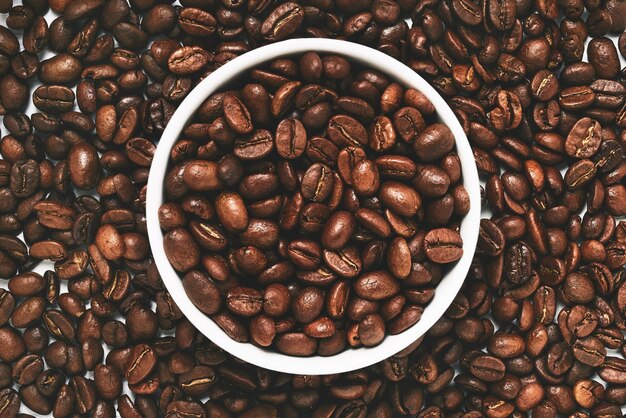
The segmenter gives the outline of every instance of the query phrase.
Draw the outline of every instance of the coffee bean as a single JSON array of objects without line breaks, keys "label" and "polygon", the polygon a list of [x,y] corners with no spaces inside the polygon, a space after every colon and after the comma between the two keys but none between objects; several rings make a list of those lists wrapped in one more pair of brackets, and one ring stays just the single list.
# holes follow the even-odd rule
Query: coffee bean
[{"label": "coffee bean", "polygon": [[83,68],[82,63],[75,57],[69,54],[60,54],[46,60],[40,62],[39,77],[43,83],[50,84],[66,84],[70,83],[78,78]]},{"label": "coffee bean", "polygon": [[15,299],[12,293],[11,293],[3,289],[0,292],[0,324],[2,325],[6,324],[12,313],[14,309],[15,305]]},{"label": "coffee bean", "polygon": [[444,228],[430,230],[424,238],[424,247],[427,258],[436,263],[451,263],[461,258],[463,251],[462,246],[463,244],[461,236],[456,232],[452,230]]},{"label": "coffee bean", "polygon": [[[342,277],[352,278],[357,276],[362,271],[362,261],[357,249],[354,247],[345,247],[336,251],[323,250],[323,259],[325,263],[331,271]],[[314,282],[319,280],[313,280]]]},{"label": "coffee bean", "polygon": [[274,320],[269,317],[265,315],[259,315],[251,320],[250,325],[250,334],[253,341],[258,344],[265,347],[271,345],[276,334],[276,329]]},{"label": "coffee bean", "polygon": [[52,411],[52,405],[50,401],[46,398],[41,395],[34,384],[29,385],[21,386],[19,390],[19,394],[20,398],[25,405],[36,413],[44,415],[50,414]]},{"label": "coffee bean", "polygon": [[499,357],[500,358],[512,358],[523,354],[526,347],[526,343],[520,335],[514,332],[498,331],[492,337],[489,342],[488,348],[490,353]]},{"label": "coffee bean", "polygon": [[208,12],[198,8],[188,7],[184,7],[180,12],[178,16],[178,21],[183,31],[192,36],[211,36],[216,30],[217,22],[214,16]]},{"label": "coffee bean", "polygon": [[573,348],[574,357],[579,361],[584,364],[595,367],[599,366],[604,363],[606,355],[606,349],[602,343],[594,337],[587,337],[574,341]]},{"label": "coffee bean", "polygon": [[67,254],[67,250],[63,243],[53,240],[46,240],[42,241],[39,241],[31,245],[30,250],[30,256],[39,259],[60,260],[65,258]]},{"label": "coffee bean", "polygon": [[325,224],[321,234],[321,244],[326,248],[332,250],[336,250],[346,245],[351,238],[356,228],[356,222],[353,215],[346,211],[339,211],[332,214]]},{"label": "coffee bean", "polygon": [[247,210],[241,196],[231,192],[222,192],[217,198],[215,204],[216,213],[222,224],[226,229],[232,232],[240,232],[246,229],[249,221]]},{"label": "coffee bean", "polygon": [[112,400],[116,399],[120,396],[122,389],[122,378],[120,374],[113,366],[104,364],[98,364],[95,369],[94,374],[94,384],[99,395],[108,400]]},{"label": "coffee bean", "polygon": [[188,163],[185,168],[183,175],[183,180],[190,189],[197,191],[212,191],[221,189],[223,186],[217,174],[218,170],[218,165],[214,162],[199,160]]},{"label": "coffee bean", "polygon": [[198,264],[199,258],[199,251],[198,246],[195,242],[191,234],[182,228],[178,228],[169,232],[164,238],[164,246],[168,259],[175,269],[182,272],[189,270]]},{"label": "coffee bean", "polygon": [[593,66],[597,76],[601,78],[614,78],[619,71],[619,60],[615,44],[607,38],[596,38],[592,40],[588,46],[589,61]]},{"label": "coffee bean", "polygon": [[311,322],[319,316],[324,305],[323,293],[316,288],[310,287],[304,289],[294,296],[292,304],[292,311],[294,318],[298,321],[306,324]]},{"label": "coffee bean", "polygon": [[601,379],[605,381],[605,382],[623,385],[626,380],[626,361],[620,358],[616,357],[607,357],[603,365],[599,369],[598,373]]},{"label": "coffee bean", "polygon": [[14,390],[9,388],[4,389],[0,390],[0,399],[4,405],[3,412],[5,414],[8,416],[17,416],[20,409],[21,402],[18,394]]},{"label": "coffee bean", "polygon": [[226,306],[234,313],[241,316],[251,317],[256,315],[261,311],[263,302],[263,294],[259,291],[255,289],[242,287],[237,287],[230,290],[226,296]]},{"label": "coffee bean", "polygon": [[16,360],[21,357],[25,350],[24,342],[20,334],[16,332],[13,328],[7,327],[2,327],[0,330],[0,340],[5,348],[0,355],[0,359],[4,362],[12,362]]},{"label": "coffee bean", "polygon": [[364,126],[355,119],[349,116],[340,114],[332,117],[329,121],[327,130],[330,140],[338,146],[341,147],[349,146],[360,147],[367,143],[367,134]]},{"label": "coffee bean", "polygon": [[382,341],[384,337],[385,325],[383,319],[378,315],[369,315],[359,322],[358,331],[359,335],[359,339],[364,346],[373,346],[377,345]]},{"label": "coffee bean", "polygon": [[44,364],[43,360],[39,355],[32,354],[26,355],[19,359],[13,366],[12,375],[15,382],[21,385],[26,385],[35,381],[39,373],[43,372]]},{"label": "coffee bean", "polygon": [[46,307],[46,300],[42,297],[31,297],[22,302],[21,304],[17,305],[11,317],[11,321],[14,327],[19,328],[24,328],[33,324],[40,319]]},{"label": "coffee bean", "polygon": [[153,349],[149,346],[145,344],[140,344],[134,347],[130,355],[128,366],[125,372],[125,376],[130,384],[134,384],[139,382],[146,378],[155,366],[156,362],[156,357]]},{"label": "coffee bean", "polygon": [[73,390],[75,397],[75,402],[78,413],[86,413],[90,411],[94,408],[96,400],[96,395],[94,386],[92,381],[80,376],[75,376],[70,380],[69,385]]},{"label": "coffee bean", "polygon": [[592,161],[587,159],[583,159],[576,162],[569,167],[564,177],[567,187],[573,190],[579,189],[587,184],[592,180],[596,173],[596,168]]},{"label": "coffee bean", "polygon": [[379,191],[379,197],[383,204],[384,204],[391,210],[402,216],[414,216],[421,205],[421,196],[411,187],[401,183],[393,182],[389,181],[381,184]]},{"label": "coffee bean", "polygon": [[333,186],[332,170],[328,167],[319,163],[315,163],[309,167],[302,178],[301,187],[302,195],[306,198],[316,202],[321,202],[327,199]]},{"label": "coffee bean", "polygon": [[589,118],[581,118],[574,126],[568,135],[565,144],[565,151],[569,156],[579,158],[590,158],[596,153],[600,145],[601,126],[598,122]]},{"label": "coffee bean", "polygon": [[33,94],[33,102],[37,108],[45,112],[60,113],[66,112],[71,110],[74,103],[75,95],[73,91],[65,86],[54,86],[41,86],[36,89]]},{"label": "coffee bean", "polygon": [[309,356],[313,354],[317,348],[317,341],[313,338],[303,333],[287,333],[279,335],[276,339],[276,346],[278,350],[285,354],[295,356]]},{"label": "coffee bean", "polygon": [[471,360],[469,367],[470,373],[483,381],[490,382],[501,380],[504,375],[505,370],[505,366],[503,362],[497,358],[493,356],[483,354],[479,354]]},{"label": "coffee bean", "polygon": [[290,306],[291,296],[288,289],[284,285],[277,283],[269,285],[265,290],[263,298],[263,309],[266,314],[272,317],[279,317],[287,313]]},{"label": "coffee bean", "polygon": [[94,187],[98,180],[100,172],[100,162],[95,148],[89,144],[81,143],[72,147],[68,155],[68,165],[70,177],[73,183],[77,188],[84,189],[89,189]]},{"label": "coffee bean", "polygon": [[219,291],[213,282],[207,277],[196,271],[191,271],[183,277],[183,285],[188,294],[193,295],[191,298],[194,305],[203,312],[210,315],[219,311],[221,304],[221,299],[219,296]]},{"label": "coffee bean", "polygon": [[41,172],[37,163],[33,160],[27,160],[13,164],[11,171],[10,186],[12,194],[17,197],[27,197],[32,195],[38,187],[41,180]]},{"label": "coffee bean", "polygon": [[380,185],[378,168],[374,162],[370,160],[364,160],[357,163],[356,164],[351,173],[351,177],[353,182],[353,186],[357,194],[364,196],[370,196],[375,194]]},{"label": "coffee bean", "polygon": [[377,271],[373,272],[367,273],[358,278],[354,284],[354,289],[358,296],[370,300],[379,300],[386,299],[396,294],[400,289],[400,284],[388,273],[384,271]]},{"label": "coffee bean", "polygon": [[223,102],[224,112],[225,118],[229,126],[238,134],[247,134],[252,132],[253,127],[250,114],[248,110],[242,102],[234,95],[225,95]]},{"label": "coffee bean", "polygon": [[[395,415],[456,416],[566,415],[583,408],[592,416],[619,416],[619,362],[623,356],[623,226],[618,217],[624,214],[623,81],[616,47],[606,34],[623,32],[626,21],[620,1],[543,1],[429,2],[372,0],[275,4],[253,0],[244,5],[229,0],[214,8],[193,0],[178,6],[150,2],[29,0],[20,5],[0,0],[0,11],[8,13],[6,27],[0,26],[0,99],[8,132],[0,143],[0,267],[10,292],[0,293],[0,324],[24,327],[4,340],[9,348],[24,340],[20,353],[0,366],[0,386],[21,385],[1,392],[5,415],[17,415],[21,401],[36,414],[114,416],[113,398],[122,416],[192,415],[293,416]],[[469,136],[479,170],[488,174],[484,203],[495,215],[482,221],[478,249],[463,291],[425,338],[377,366],[350,375],[280,377],[239,363],[200,338],[171,301],[148,254],[141,203],[157,136],[196,81],[257,45],[296,36],[339,37],[372,46],[406,63],[442,93]],[[197,255],[183,279],[192,300],[235,339],[298,355],[335,355],[347,347],[378,344],[386,333],[400,333],[418,321],[446,269],[430,259],[427,235],[436,227],[454,231],[468,209],[458,156],[417,141],[437,122],[434,106],[423,94],[345,58],[314,53],[280,59],[255,67],[235,91],[217,94],[205,102],[171,153],[174,164],[165,184],[167,207],[159,214],[165,233],[187,229]],[[118,395],[132,350],[128,343],[151,345],[158,360],[146,378],[129,386],[136,396]],[[263,311],[248,319],[221,308],[222,294],[247,285],[263,294]],[[381,270],[400,283],[398,292],[378,302],[360,298],[350,281]],[[306,325],[292,316],[292,299],[310,285],[322,292],[323,309]],[[319,244],[327,221],[340,210],[350,214],[349,235],[338,234],[341,245]],[[483,355],[505,362],[506,373],[487,383],[472,372],[471,359]],[[112,385],[96,371],[93,381],[77,376],[99,363],[99,338],[115,346],[108,360]],[[55,259],[55,269],[42,277],[28,272],[42,259]],[[314,163],[324,164],[332,181],[320,182],[316,171],[304,176]],[[95,205],[86,205],[82,190],[95,189]],[[412,191],[387,190],[390,181],[417,192],[417,205]],[[595,372],[613,382],[605,389],[593,380]],[[41,354],[48,369],[32,380]],[[43,16],[48,7],[60,16],[48,25]],[[41,113],[24,114],[30,96]],[[174,329],[175,336],[156,338],[157,329]],[[512,328],[485,318],[490,311],[498,321],[517,322]],[[58,291],[58,280],[68,280],[69,294]],[[211,396],[206,406],[186,397]],[[221,192],[239,196],[219,205]],[[119,310],[127,324],[109,319]],[[211,37],[211,48],[193,39]],[[585,39],[592,35],[585,61]],[[49,343],[49,334],[66,341]],[[394,199],[409,196],[409,205]],[[145,306],[155,300],[156,312]]]},{"label": "coffee bean", "polygon": [[591,88],[586,86],[577,86],[575,87],[571,87],[561,90],[559,97],[559,103],[563,109],[572,110],[580,110],[589,107],[595,101],[595,94]]},{"label": "coffee bean", "polygon": [[313,270],[319,265],[321,258],[321,248],[316,242],[303,239],[299,239],[290,242],[287,249],[289,259],[298,267],[308,270]]},{"label": "coffee bean", "polygon": [[240,140],[236,141],[234,150],[233,151],[234,155],[243,160],[256,160],[261,159],[268,155],[273,149],[273,139],[270,133],[265,130],[256,130],[250,138]]},{"label": "coffee bean", "polygon": [[390,334],[396,335],[405,331],[409,328],[416,324],[421,318],[423,311],[423,307],[416,305],[410,305],[410,306],[403,308],[401,312],[390,321],[388,328]]},{"label": "coffee bean", "polygon": [[2,91],[0,91],[0,102],[3,104],[4,108],[10,111],[20,110],[24,107],[28,99],[28,88],[22,81],[13,75],[10,74],[3,77],[0,82],[0,87],[2,87]]},{"label": "coffee bean", "polygon": [[412,266],[410,249],[405,239],[401,237],[396,237],[390,244],[387,254],[387,263],[392,274],[399,279],[404,279],[408,277],[411,271]]},{"label": "coffee bean", "polygon": [[280,5],[273,10],[262,23],[260,29],[260,33],[266,40],[274,42],[282,40],[288,37],[299,28],[304,18],[304,9],[297,4],[292,2],[288,2]]},{"label": "coffee bean", "polygon": [[275,140],[276,144],[276,150],[281,157],[285,159],[292,159],[297,158],[303,154],[307,146],[307,134],[305,129],[301,122],[297,119],[289,118],[281,121],[276,128],[276,136]]}]

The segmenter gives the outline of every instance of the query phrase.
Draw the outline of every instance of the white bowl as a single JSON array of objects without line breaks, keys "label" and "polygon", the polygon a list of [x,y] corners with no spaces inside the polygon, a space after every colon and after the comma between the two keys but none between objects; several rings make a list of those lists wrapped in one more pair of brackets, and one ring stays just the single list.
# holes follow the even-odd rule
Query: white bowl
[{"label": "white bowl", "polygon": [[[178,107],[163,133],[150,169],[146,203],[148,235],[153,255],[164,284],[182,311],[195,327],[217,345],[234,356],[260,367],[286,373],[310,375],[319,375],[345,372],[363,368],[383,360],[401,351],[427,332],[444,313],[459,291],[472,261],[478,237],[480,214],[480,189],[477,171],[472,151],[462,128],[452,111],[441,96],[420,76],[402,63],[381,52],[362,45],[344,41],[327,39],[292,39],[264,46],[246,53],[222,66],[198,84]],[[463,256],[445,276],[436,289],[434,297],[425,309],[421,318],[415,325],[398,335],[388,335],[379,346],[368,348],[348,349],[333,356],[294,357],[257,347],[252,344],[236,342],[220,329],[216,323],[194,306],[184,290],[180,276],[173,268],[166,257],[163,244],[163,233],[159,225],[158,210],[163,202],[163,186],[170,155],[170,151],[185,126],[205,99],[225,85],[249,70],[277,58],[304,53],[309,51],[315,51],[322,54],[337,54],[382,72],[406,87],[414,88],[425,94],[432,102],[441,121],[450,128],[456,139],[456,149],[462,164],[463,183],[470,197],[471,209],[462,221],[460,231],[463,241]]]}]

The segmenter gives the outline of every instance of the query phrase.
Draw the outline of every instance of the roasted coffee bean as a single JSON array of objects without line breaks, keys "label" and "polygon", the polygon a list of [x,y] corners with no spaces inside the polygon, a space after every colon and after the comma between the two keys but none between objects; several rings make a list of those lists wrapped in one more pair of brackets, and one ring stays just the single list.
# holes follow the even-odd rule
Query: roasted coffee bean
[{"label": "roasted coffee bean", "polygon": [[332,214],[326,222],[321,233],[321,244],[326,248],[332,250],[337,250],[345,246],[352,237],[356,229],[356,221],[353,215],[346,211],[339,211]]},{"label": "roasted coffee bean", "polygon": [[581,158],[591,158],[597,151],[601,142],[601,125],[596,121],[589,118],[582,118],[577,122],[569,133],[565,143],[565,151],[570,157]]},{"label": "roasted coffee bean", "polygon": [[606,382],[611,383],[623,385],[626,380],[626,362],[624,359],[616,357],[607,357],[605,361],[598,371],[600,378]]},{"label": "roasted coffee bean", "polygon": [[302,177],[301,187],[302,195],[307,199],[317,202],[322,202],[326,200],[330,194],[333,187],[333,181],[332,170],[328,167],[319,163],[315,163],[309,167]]},{"label": "roasted coffee bean", "polygon": [[118,398],[122,391],[122,377],[118,370],[114,366],[103,364],[98,364],[95,369],[94,374],[94,384],[99,395],[107,400],[114,400]]},{"label": "roasted coffee bean", "polygon": [[313,241],[304,239],[299,239],[290,242],[287,247],[287,256],[291,262],[301,269],[310,270],[314,270],[319,264],[321,260],[321,251],[320,245]]},{"label": "roasted coffee bean", "polygon": [[369,196],[374,195],[379,188],[380,184],[379,173],[377,166],[372,160],[363,160],[358,162],[352,170],[351,175],[354,189],[359,196]]},{"label": "roasted coffee bean", "polygon": [[345,247],[336,251],[323,250],[323,258],[325,263],[331,271],[342,277],[352,278],[357,276],[362,271],[362,262],[357,249],[353,247]]},{"label": "roasted coffee bean", "polygon": [[577,86],[575,87],[569,87],[561,91],[559,98],[559,102],[562,108],[568,110],[580,110],[589,107],[595,100],[595,94],[591,88],[586,86]]},{"label": "roasted coffee bean", "polygon": [[21,357],[25,350],[24,342],[20,334],[10,327],[4,327],[0,328],[0,340],[5,348],[1,353],[0,358],[4,362],[12,362],[16,360]]},{"label": "roasted coffee bean", "polygon": [[25,405],[36,413],[44,415],[50,414],[52,411],[52,405],[50,401],[39,393],[35,385],[33,384],[21,386],[19,392],[20,398]]},{"label": "roasted coffee bean", "polygon": [[305,15],[304,10],[300,5],[292,2],[287,2],[275,8],[271,12],[263,22],[260,27],[260,34],[267,40],[273,42],[282,40],[288,37],[297,30],[303,21]]},{"label": "roasted coffee bean", "polygon": [[39,74],[41,81],[47,84],[68,84],[76,80],[79,76],[83,68],[82,63],[75,57],[69,54],[59,54],[40,63]]},{"label": "roasted coffee bean", "polygon": [[[120,416],[479,416],[620,416],[624,315],[624,200],[624,73],[620,63],[626,9],[622,1],[460,1],[316,0],[303,5],[289,2],[185,0],[179,5],[148,0],[29,0],[0,2],[7,23],[0,27],[0,107],[6,131],[0,145],[0,273],[9,288],[0,294],[0,338],[6,347],[0,368],[0,415],[16,416],[23,404],[31,414]],[[478,248],[465,285],[449,309],[422,339],[376,366],[347,374],[323,376],[279,376],[235,360],[198,334],[169,298],[147,248],[144,187],[159,137],[175,109],[199,81],[232,59],[262,44],[301,36],[339,38],[372,46],[402,61],[432,84],[450,105],[470,139],[479,172],[487,174]],[[311,52],[259,65],[230,86],[238,90],[210,95],[173,148],[165,188],[166,206],[158,216],[165,232],[189,231],[173,255],[184,266],[183,285],[194,304],[234,338],[294,356],[335,355],[348,347],[371,346],[414,325],[448,270],[433,259],[445,255],[432,239],[440,228],[457,233],[469,199],[461,183],[461,165],[447,136],[430,133],[438,121],[434,106],[424,94],[341,56]],[[153,347],[155,364],[143,379],[127,386],[134,396],[120,393],[135,346]],[[397,283],[398,290],[385,300],[364,299],[362,277],[382,271]],[[254,291],[252,317],[239,316],[226,308],[226,294],[241,287],[262,293],[262,313]],[[307,323],[296,321],[292,309],[295,298],[311,287],[321,310]],[[321,236],[333,214],[348,212],[347,228]],[[41,276],[29,272],[42,258],[55,260],[54,269]],[[103,363],[101,340],[115,348]],[[25,114],[30,98],[41,113]],[[157,338],[157,331],[171,329],[174,335]],[[48,7],[59,17],[46,23]],[[93,380],[80,376],[95,368]]]},{"label": "roasted coffee bean", "polygon": [[214,16],[207,12],[201,9],[190,7],[188,7],[181,10],[178,16],[178,21],[183,31],[192,36],[211,36],[216,30],[217,22]]},{"label": "roasted coffee bean", "polygon": [[370,300],[379,300],[386,299],[396,294],[400,289],[400,285],[397,280],[393,278],[390,274],[384,271],[374,271],[376,272],[367,273],[358,278],[354,285],[354,289],[358,296]]},{"label": "roasted coffee bean", "polygon": [[14,196],[19,197],[27,197],[32,195],[38,187],[41,180],[41,171],[36,161],[31,159],[13,164],[10,176],[10,188]]},{"label": "roasted coffee bean", "polygon": [[620,67],[619,60],[615,44],[607,38],[594,38],[588,46],[589,61],[594,68],[597,77],[610,79],[616,77]]},{"label": "roasted coffee bean", "polygon": [[451,151],[454,146],[454,138],[448,127],[442,124],[434,124],[427,127],[421,132],[417,136],[413,142],[413,148],[419,160],[424,161],[432,161],[441,157]]},{"label": "roasted coffee bean", "polygon": [[292,159],[297,158],[303,154],[307,146],[307,134],[305,128],[299,120],[291,118],[282,120],[278,125],[276,129],[276,135],[275,139],[277,152],[283,159]]},{"label": "roasted coffee bean", "polygon": [[575,358],[582,363],[593,367],[597,367],[604,363],[606,355],[606,349],[602,343],[597,339],[593,337],[586,337],[575,341],[572,348]]},{"label": "roasted coffee bean", "polygon": [[249,220],[248,213],[243,200],[240,195],[230,192],[223,192],[216,198],[215,205],[216,213],[225,229],[232,232],[241,232],[247,228]]},{"label": "roasted coffee bean", "polygon": [[253,127],[250,114],[248,110],[245,106],[235,95],[227,94],[223,100],[224,114],[227,122],[231,129],[239,134],[247,134],[252,132]]},{"label": "roasted coffee bean", "polygon": [[44,363],[42,358],[39,355],[32,354],[26,355],[19,359],[13,366],[12,375],[15,382],[21,385],[26,385],[35,381],[36,377],[44,370]]},{"label": "roasted coffee bean", "polygon": [[[404,107],[396,111],[393,117],[393,124],[400,136],[405,142],[414,142],[418,137],[422,138],[422,143],[428,141],[427,137],[424,135],[419,136],[426,127],[423,117],[417,109],[410,107]],[[445,143],[445,138],[442,138],[435,140],[443,149],[447,147]],[[431,132],[435,132],[439,129],[437,128]],[[414,147],[420,147],[416,143]],[[384,96],[381,100],[384,100]],[[439,141],[443,141],[440,144]],[[415,148],[418,154],[417,148]]]},{"label": "roasted coffee bean", "polygon": [[324,302],[323,295],[319,289],[311,287],[304,289],[294,296],[292,304],[292,314],[296,320],[302,323],[310,323],[319,316],[323,308]]},{"label": "roasted coffee bean", "polygon": [[85,143],[80,143],[73,146],[68,153],[68,164],[69,174],[73,184],[80,189],[89,189],[94,187],[98,180],[100,173],[100,162],[95,147]]},{"label": "roasted coffee bean", "polygon": [[419,194],[411,187],[401,183],[389,181],[381,184],[378,195],[383,204],[398,215],[410,217],[415,215],[422,204],[422,200]]},{"label": "roasted coffee bean", "polygon": [[483,354],[479,354],[472,359],[469,364],[469,371],[476,377],[487,382],[493,382],[501,380],[503,378],[505,370],[505,366],[503,362],[496,357]]},{"label": "roasted coffee bean", "polygon": [[291,295],[288,289],[284,285],[277,283],[269,285],[265,290],[263,297],[263,309],[266,314],[272,317],[279,317],[287,313],[289,309],[291,301]]},{"label": "roasted coffee bean", "polygon": [[39,109],[44,112],[61,113],[69,111],[73,108],[75,96],[74,92],[66,86],[54,86],[41,86],[36,89],[33,94],[33,104]]},{"label": "roasted coffee bean", "polygon": [[125,374],[129,384],[134,384],[138,383],[148,376],[156,364],[156,356],[153,349],[149,346],[145,344],[139,344],[133,348],[129,358],[128,366],[125,372]]},{"label": "roasted coffee bean", "polygon": [[367,135],[365,127],[355,119],[346,115],[339,114],[330,118],[327,129],[328,135],[331,141],[336,145],[340,147],[352,146],[357,147],[361,147],[367,143]]},{"label": "roasted coffee bean", "polygon": [[255,289],[242,287],[237,287],[230,290],[226,296],[226,307],[236,314],[242,316],[251,317],[256,315],[261,312],[263,301],[263,293]]},{"label": "roasted coffee bean", "polygon": [[424,243],[423,243],[426,256],[433,262],[442,264],[452,262],[457,260],[463,255],[463,242],[461,236],[456,232],[449,229],[442,228],[429,231],[424,238]]},{"label": "roasted coffee bean", "polygon": [[[166,236],[164,242],[168,259],[177,270],[183,272],[189,270],[198,264],[200,256],[198,246],[195,242],[193,236],[187,231],[181,228],[177,228],[169,232]],[[114,245],[123,245],[121,244],[117,244],[117,239]]]}]

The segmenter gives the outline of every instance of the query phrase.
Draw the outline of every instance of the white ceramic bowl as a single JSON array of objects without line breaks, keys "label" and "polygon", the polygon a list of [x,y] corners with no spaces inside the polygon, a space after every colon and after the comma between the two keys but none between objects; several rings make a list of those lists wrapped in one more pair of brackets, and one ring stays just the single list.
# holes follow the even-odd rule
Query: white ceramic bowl
[{"label": "white ceramic bowl", "polygon": [[[459,291],[471,264],[478,236],[480,216],[480,191],[477,170],[470,146],[461,126],[446,102],[423,78],[405,65],[383,53],[365,46],[345,41],[326,39],[292,39],[260,47],[234,59],[218,69],[200,83],[182,102],[168,124],[161,138],[150,170],[146,202],[148,234],[152,252],[163,282],[182,311],[195,327],[224,350],[245,361],[264,368],[292,374],[317,375],[345,372],[363,368],[386,359],[405,348],[422,336],[444,313]],[[231,339],[207,316],[194,306],[186,294],[179,275],[167,261],[163,244],[163,234],[159,225],[158,210],[163,202],[163,186],[171,149],[182,131],[197,109],[211,94],[249,70],[277,58],[304,53],[310,51],[315,51],[322,54],[339,54],[350,60],[381,71],[404,86],[414,88],[425,94],[432,102],[441,121],[449,126],[456,139],[456,148],[462,164],[463,183],[470,197],[471,209],[462,222],[460,232],[463,239],[463,256],[445,276],[436,289],[435,296],[425,309],[421,318],[415,325],[399,335],[388,335],[380,345],[369,348],[348,349],[334,356],[293,357],[257,347],[249,343],[240,343]]]}]

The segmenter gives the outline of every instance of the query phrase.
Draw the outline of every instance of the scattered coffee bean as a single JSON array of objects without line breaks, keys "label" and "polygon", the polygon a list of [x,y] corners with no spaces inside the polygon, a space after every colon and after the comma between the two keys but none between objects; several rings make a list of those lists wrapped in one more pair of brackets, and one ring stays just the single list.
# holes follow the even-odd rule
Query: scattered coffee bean
[{"label": "scattered coffee bean", "polygon": [[[184,0],[178,4],[145,0],[0,0],[0,111],[5,129],[0,139],[0,257],[0,375],[0,415],[110,416],[276,416],[617,417],[626,401],[624,372],[626,296],[623,247],[626,235],[624,173],[624,72],[617,54],[626,55],[626,4],[622,1],[482,1],[350,0],[297,2]],[[468,135],[485,188],[479,247],[461,293],[424,338],[379,364],[356,372],[325,376],[290,376],[248,366],[217,348],[184,319],[164,287],[145,243],[145,185],[158,139],[174,111],[196,83],[229,60],[267,42],[300,37],[335,37],[369,45],[405,62],[445,97]],[[166,205],[160,218],[165,231],[187,229],[198,246],[198,260],[181,277],[195,304],[236,338],[299,355],[333,355],[349,347],[377,345],[387,333],[400,333],[420,319],[423,303],[446,272],[429,258],[425,237],[433,220],[465,214],[459,159],[452,151],[433,161],[417,161],[443,151],[429,142],[446,134],[432,132],[434,107],[423,94],[394,82],[380,72],[357,67],[341,57],[308,53],[298,60],[287,58],[253,70],[248,81],[206,102],[171,154],[179,169],[169,175],[165,186],[175,203]],[[264,264],[257,280],[263,290],[262,311],[251,320],[249,330],[225,307],[228,290],[253,285],[241,275]],[[387,270],[401,289],[387,300],[362,299],[352,287],[362,274]],[[307,325],[296,322],[290,307],[299,293],[312,287],[323,291],[324,312]],[[336,248],[317,240],[332,213],[350,212],[348,242]],[[314,170],[307,194],[316,196],[316,185],[330,187],[311,202],[300,188],[304,171],[317,162],[334,174],[321,183]],[[398,188],[380,192],[394,182],[414,188],[421,200],[391,210]],[[288,258],[288,245],[295,237],[321,243],[311,254]],[[232,241],[268,254],[249,263],[229,250]],[[216,206],[218,192],[239,194],[243,204],[229,199]],[[136,364],[127,393],[120,394],[131,360]],[[406,274],[404,239],[410,251],[410,274]],[[41,274],[30,272],[43,258],[55,261],[41,265]],[[455,231],[457,221],[435,225]],[[107,358],[94,347],[107,344]],[[37,110],[27,115],[29,98]],[[296,263],[316,266],[303,271]]]}]

